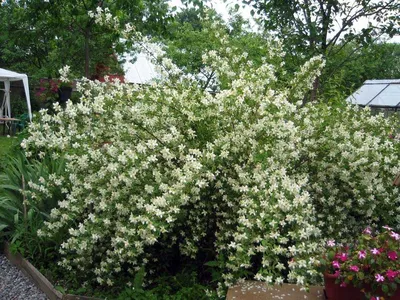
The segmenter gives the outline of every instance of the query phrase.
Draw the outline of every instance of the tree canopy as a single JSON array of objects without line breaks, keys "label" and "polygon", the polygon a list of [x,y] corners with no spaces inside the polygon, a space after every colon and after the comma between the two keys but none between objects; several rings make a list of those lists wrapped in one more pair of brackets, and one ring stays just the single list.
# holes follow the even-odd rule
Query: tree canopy
[{"label": "tree canopy", "polygon": [[[231,16],[229,22],[225,22],[219,14],[213,9],[209,9],[205,7],[187,7],[175,15],[174,21],[167,26],[168,34],[162,41],[165,46],[166,52],[176,65],[183,69],[184,72],[192,74],[196,76],[202,84],[204,89],[217,89],[215,74],[204,67],[203,55],[209,51],[219,51],[225,42],[220,38],[223,34],[228,39],[230,44],[233,45],[243,53],[246,53],[248,60],[257,66],[261,64],[262,58],[267,56],[268,52],[267,41],[267,35],[259,33],[253,32],[249,29],[248,21],[238,14]],[[221,83],[222,78],[219,78],[219,83]]]},{"label": "tree canopy", "polygon": [[111,17],[117,17],[122,23],[131,22],[142,32],[149,33],[153,35],[162,34],[165,30],[166,24],[171,18],[168,12],[168,5],[166,0],[149,1],[145,0],[121,1],[70,0],[66,1],[56,0],[43,1],[39,0],[8,0],[1,5],[0,18],[3,29],[0,33],[0,64],[4,67],[12,66],[14,70],[28,72],[37,77],[51,77],[56,75],[54,71],[66,64],[70,65],[75,74],[89,77],[94,71],[96,64],[105,64],[117,70],[119,65],[114,54],[125,51],[119,43],[121,38],[113,31],[109,31],[97,25],[93,17],[88,12],[108,8]]},{"label": "tree canopy", "polygon": [[[384,34],[391,36],[399,33],[400,17],[399,18],[400,4],[397,0],[382,0],[378,1],[366,0],[345,1],[341,0],[306,0],[284,1],[266,0],[262,1],[254,0],[243,0],[243,4],[250,5],[253,9],[253,14],[257,11],[265,30],[271,32],[283,41],[286,47],[288,59],[295,61],[297,66],[307,58],[321,54],[330,62],[325,72],[331,75],[333,70],[338,71],[343,62],[349,60],[343,54],[353,57],[360,49],[375,41]],[[364,18],[368,18],[369,22],[367,26],[359,31],[355,29],[355,24]],[[353,51],[341,51],[349,43],[359,46]],[[320,86],[317,78],[314,91]]]}]

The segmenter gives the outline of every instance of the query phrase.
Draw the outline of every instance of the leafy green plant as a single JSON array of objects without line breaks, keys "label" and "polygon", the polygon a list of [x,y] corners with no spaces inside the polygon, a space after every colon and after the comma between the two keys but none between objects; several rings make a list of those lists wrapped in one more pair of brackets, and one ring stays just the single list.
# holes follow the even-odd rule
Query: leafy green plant
[{"label": "leafy green plant", "polygon": [[118,299],[121,300],[134,300],[139,299],[144,300],[148,299],[152,300],[156,300],[160,299],[165,300],[170,300],[174,299],[178,300],[193,299],[216,299],[218,298],[215,292],[211,291],[209,286],[202,285],[198,282],[197,273],[183,270],[182,272],[175,275],[176,276],[166,275],[158,276],[155,282],[149,287],[144,288],[144,269],[142,269],[135,275],[132,286],[127,288],[119,294]]},{"label": "leafy green plant", "polygon": [[30,191],[31,187],[50,177],[63,172],[63,160],[53,161],[48,159],[28,161],[23,153],[19,151],[13,157],[9,156],[9,161],[0,177],[0,235],[10,242],[10,248],[12,252],[19,252],[24,255],[35,260],[39,259],[40,254],[45,254],[44,248],[49,246],[41,238],[37,236],[37,232],[43,225],[44,220],[47,218],[51,210],[56,204],[60,193],[55,190],[52,192],[53,197],[43,197],[40,202],[31,197]]}]

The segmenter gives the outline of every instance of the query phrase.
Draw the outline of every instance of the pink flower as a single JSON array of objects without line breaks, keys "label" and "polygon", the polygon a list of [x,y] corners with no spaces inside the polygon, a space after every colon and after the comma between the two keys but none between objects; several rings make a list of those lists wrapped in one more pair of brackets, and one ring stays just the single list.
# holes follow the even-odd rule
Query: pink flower
[{"label": "pink flower", "polygon": [[370,235],[371,234],[371,230],[370,227],[368,227],[364,229],[363,233],[366,234]]},{"label": "pink flower", "polygon": [[390,269],[386,272],[386,275],[389,280],[390,281],[394,281],[395,277],[399,274],[399,271],[394,271]]},{"label": "pink flower", "polygon": [[380,253],[380,251],[376,248],[374,248],[371,250],[372,254],[377,255],[381,254]]},{"label": "pink flower", "polygon": [[394,238],[396,240],[400,240],[400,235],[397,233],[393,231],[391,231],[390,236]]},{"label": "pink flower", "polygon": [[388,230],[392,230],[392,228],[386,225],[387,226],[382,226],[383,228]]},{"label": "pink flower", "polygon": [[346,253],[341,253],[339,257],[339,259],[343,262],[345,262],[347,259],[348,258]]},{"label": "pink flower", "polygon": [[327,242],[327,246],[332,247],[336,246],[335,245],[335,241],[333,240],[328,240]]},{"label": "pink flower", "polygon": [[358,258],[361,259],[365,259],[366,257],[366,251],[364,250],[362,250],[358,252]]},{"label": "pink flower", "polygon": [[359,270],[359,267],[355,265],[351,265],[353,266],[350,266],[350,270],[356,272],[360,271]]},{"label": "pink flower", "polygon": [[333,267],[336,268],[340,268],[340,265],[338,261],[333,261],[332,264]]},{"label": "pink flower", "polygon": [[391,260],[397,260],[398,257],[396,251],[389,251],[388,254],[388,258]]},{"label": "pink flower", "polygon": [[379,282],[383,282],[385,280],[383,276],[379,274],[376,274],[375,277],[376,281]]}]

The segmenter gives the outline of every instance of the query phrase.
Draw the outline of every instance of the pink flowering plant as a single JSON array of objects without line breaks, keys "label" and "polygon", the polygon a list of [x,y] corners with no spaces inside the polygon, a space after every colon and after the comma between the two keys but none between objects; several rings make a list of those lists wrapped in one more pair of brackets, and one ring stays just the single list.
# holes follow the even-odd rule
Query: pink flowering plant
[{"label": "pink flowering plant", "polygon": [[40,85],[35,94],[36,98],[39,102],[44,104],[47,103],[52,103],[56,101],[58,97],[58,86],[59,82],[57,80],[49,79],[40,79]]},{"label": "pink flowering plant", "polygon": [[328,253],[320,260],[323,271],[337,276],[336,284],[337,283],[344,287],[350,284],[357,287],[361,288],[369,298],[378,296],[383,293],[390,296],[394,294],[400,283],[400,235],[391,228],[387,226],[383,226],[383,231],[374,235],[371,228],[366,228],[353,244],[345,245],[339,245],[333,240],[328,240],[327,245]]}]

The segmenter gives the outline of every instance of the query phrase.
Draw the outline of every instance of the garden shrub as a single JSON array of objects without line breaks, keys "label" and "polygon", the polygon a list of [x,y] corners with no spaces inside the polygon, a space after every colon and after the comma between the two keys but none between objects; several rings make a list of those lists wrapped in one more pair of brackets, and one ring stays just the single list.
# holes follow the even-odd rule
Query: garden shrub
[{"label": "garden shrub", "polygon": [[393,180],[400,171],[398,155],[400,150],[398,143],[389,138],[397,123],[396,119],[388,120],[382,115],[372,116],[369,108],[362,110],[355,106],[345,105],[334,107],[321,104],[307,107],[302,110],[302,115],[299,119],[299,125],[302,129],[301,160],[296,172],[300,171],[308,174],[310,184],[306,188],[312,196],[315,206],[319,207],[317,216],[320,228],[324,231],[325,235],[343,239],[345,236],[349,237],[356,229],[360,231],[368,225],[400,224],[399,195],[399,189],[393,187]]},{"label": "garden shrub", "polygon": [[[398,206],[398,190],[389,184],[399,170],[398,147],[388,136],[393,127],[391,121],[345,105],[339,109],[326,105],[303,104],[303,99],[324,64],[321,57],[311,58],[291,80],[286,80],[280,50],[271,44],[271,56],[260,66],[254,67],[245,54],[231,47],[223,35],[219,35],[225,47],[203,55],[205,67],[212,68],[224,84],[215,96],[204,91],[192,77],[183,75],[158,49],[158,58],[163,76],[152,84],[140,86],[118,83],[82,81],[77,87],[82,94],[80,103],[67,102],[65,110],[55,103],[53,116],[42,110],[39,119],[29,127],[30,136],[21,143],[27,156],[65,160],[65,176],[52,176],[31,188],[49,191],[55,186],[62,187],[62,196],[39,235],[51,239],[55,237],[62,240],[59,251],[63,258],[58,263],[83,281],[112,286],[128,273],[135,274],[144,268],[149,279],[155,271],[149,266],[169,264],[156,249],[172,249],[178,257],[187,257],[195,260],[205,253],[209,265],[220,271],[219,291],[240,279],[253,278],[271,283],[280,283],[287,280],[304,285],[316,272],[312,258],[326,238],[345,238],[358,231],[359,224],[384,221],[398,226],[395,212],[389,219],[385,209]],[[36,200],[41,201],[40,193],[32,192]],[[141,41],[146,50],[151,46]]]}]

